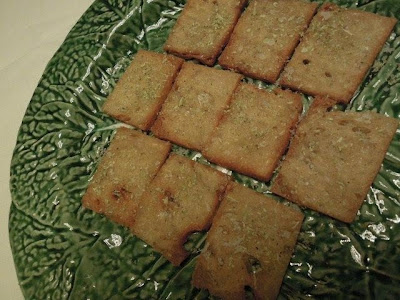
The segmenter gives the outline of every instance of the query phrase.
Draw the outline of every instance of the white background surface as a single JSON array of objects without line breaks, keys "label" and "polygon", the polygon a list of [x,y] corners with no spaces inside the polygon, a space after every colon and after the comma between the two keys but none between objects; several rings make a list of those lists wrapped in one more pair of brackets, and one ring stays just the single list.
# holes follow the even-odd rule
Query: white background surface
[{"label": "white background surface", "polygon": [[1,195],[0,202],[0,299],[18,300],[23,299],[18,283],[9,245],[8,230],[8,216],[11,199],[9,188],[9,174],[11,157],[16,141],[17,133],[27,106],[44,69],[47,63],[61,44],[72,27],[92,2],[92,0],[24,0],[14,1],[0,0],[0,100],[1,106],[0,115],[0,191]]}]

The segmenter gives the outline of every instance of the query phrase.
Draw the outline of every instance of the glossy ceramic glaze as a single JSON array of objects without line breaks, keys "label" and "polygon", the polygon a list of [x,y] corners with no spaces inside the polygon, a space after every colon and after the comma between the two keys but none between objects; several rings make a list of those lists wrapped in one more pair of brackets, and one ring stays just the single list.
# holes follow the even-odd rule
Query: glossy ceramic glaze
[{"label": "glossy ceramic glaze", "polygon": [[[81,207],[81,198],[101,156],[108,145],[119,123],[103,114],[99,109],[138,49],[160,51],[185,2],[160,0],[130,1],[97,0],[87,11],[71,31],[65,41],[49,63],[32,97],[21,126],[11,166],[11,189],[13,200],[9,221],[10,239],[19,280],[26,299],[207,299],[209,294],[191,287],[190,280],[196,258],[204,243],[205,233],[193,234],[185,246],[193,254],[178,268],[174,267],[150,247],[123,228],[92,212]],[[283,282],[280,297],[290,299],[313,298],[361,298],[392,299],[400,298],[400,134],[396,134],[380,171],[355,221],[348,225],[306,209],[306,216],[293,257]],[[347,109],[354,110],[374,110],[400,119],[400,26],[398,24],[360,90]],[[347,7],[355,7],[389,16],[400,16],[400,0],[341,0],[332,1]],[[268,195],[268,185],[233,172],[234,179]],[[204,162],[200,154],[174,146],[174,151]],[[305,111],[311,98],[304,97]],[[261,86],[269,87],[258,81],[246,79]]]}]

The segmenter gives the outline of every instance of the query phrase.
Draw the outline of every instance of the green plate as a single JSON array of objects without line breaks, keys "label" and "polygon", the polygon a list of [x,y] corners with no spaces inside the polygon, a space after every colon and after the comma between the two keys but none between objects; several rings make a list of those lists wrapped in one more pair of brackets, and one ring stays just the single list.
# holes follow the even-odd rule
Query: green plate
[{"label": "green plate", "polygon": [[[83,15],[49,63],[34,93],[21,125],[11,165],[11,190],[13,200],[9,219],[10,240],[19,281],[26,299],[207,299],[209,294],[191,287],[190,280],[196,258],[204,242],[204,233],[193,234],[185,246],[192,254],[179,268],[174,267],[150,247],[123,228],[92,212],[81,207],[81,198],[100,158],[120,123],[101,113],[100,107],[135,54],[140,48],[160,51],[185,2],[160,0],[129,1],[97,0]],[[355,221],[350,226],[309,210],[303,210],[306,216],[296,248],[283,282],[280,297],[289,299],[312,298],[355,298],[400,299],[400,133],[393,140],[380,171]],[[347,110],[373,110],[396,118],[400,118],[400,26],[398,24],[372,69]],[[390,16],[400,16],[400,0],[336,0],[338,4]],[[267,184],[233,173],[234,179],[260,192],[269,193]],[[174,151],[204,162],[200,154],[174,146]],[[305,111],[311,99],[304,97]],[[260,86],[269,87],[258,81],[254,82]]]}]

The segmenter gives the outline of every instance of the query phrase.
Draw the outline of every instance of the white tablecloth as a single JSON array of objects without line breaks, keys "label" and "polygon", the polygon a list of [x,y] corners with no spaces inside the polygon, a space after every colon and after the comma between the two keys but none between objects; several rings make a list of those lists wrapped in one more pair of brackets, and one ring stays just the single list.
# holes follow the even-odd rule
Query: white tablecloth
[{"label": "white tablecloth", "polygon": [[9,299],[13,300],[23,299],[18,283],[9,245],[8,230],[8,216],[11,199],[9,188],[9,177],[10,163],[17,134],[23,115],[35,88],[47,63],[63,41],[69,31],[83,13],[91,4],[93,0],[30,0],[10,1],[0,0],[0,80],[1,104],[0,133],[1,137],[0,150],[0,185],[1,198],[0,203],[0,236],[3,241],[0,245],[0,299]]}]

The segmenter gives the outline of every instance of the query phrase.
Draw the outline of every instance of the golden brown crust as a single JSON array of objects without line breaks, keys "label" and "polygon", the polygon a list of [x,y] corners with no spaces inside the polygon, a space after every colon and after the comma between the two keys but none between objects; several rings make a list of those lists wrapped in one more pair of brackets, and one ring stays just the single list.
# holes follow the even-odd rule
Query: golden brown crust
[{"label": "golden brown crust", "polygon": [[104,112],[119,120],[143,130],[148,130],[154,121],[158,113],[172,86],[173,82],[183,63],[183,59],[168,55],[143,50],[139,50],[134,59],[119,81],[103,106]]},{"label": "golden brown crust", "polygon": [[167,157],[171,147],[170,143],[145,135],[137,131],[125,128],[119,128],[117,132],[105,154],[102,158],[82,200],[83,206],[106,216],[113,221],[122,225],[129,227],[134,221],[139,200],[145,190]]},{"label": "golden brown crust", "polygon": [[175,265],[179,265],[188,255],[183,246],[189,234],[193,232],[205,230],[209,228],[218,205],[228,183],[228,176],[216,170],[181,156],[171,154],[141,199],[135,223],[130,227],[133,233],[148,243]]},{"label": "golden brown crust", "polygon": [[326,96],[316,96],[310,106],[307,112],[307,117],[314,113],[322,112],[326,112],[332,109],[335,105],[339,104],[341,103],[336,100],[332,99]]},{"label": "golden brown crust", "polygon": [[271,191],[299,204],[328,215],[344,222],[352,222],[380,168],[390,142],[398,127],[398,120],[390,118],[371,112],[358,113],[354,112],[332,112],[314,111],[301,122],[278,175],[273,184]]},{"label": "golden brown crust", "polygon": [[305,31],[315,12],[318,4],[299,0],[253,0],[248,7],[239,20],[236,26],[227,46],[220,57],[219,62],[222,66],[239,72],[254,78],[271,82],[275,82],[289,57],[290,57],[299,41],[301,34]]},{"label": "golden brown crust", "polygon": [[244,299],[245,293],[245,286],[250,286],[256,299],[274,299],[278,295],[281,283],[292,254],[302,224],[303,216],[301,212],[288,207],[272,199],[236,183],[231,183],[219,208],[207,237],[206,245],[198,259],[192,279],[192,284],[198,288],[207,289],[212,294],[223,299]]},{"label": "golden brown crust", "polygon": [[209,160],[229,169],[266,181],[270,179],[278,162],[289,142],[291,131],[296,125],[302,109],[301,95],[295,93],[278,89],[271,91],[260,89],[253,85],[241,83],[235,92],[229,108],[225,113],[203,151],[203,155]]},{"label": "golden brown crust", "polygon": [[240,15],[241,11],[247,0],[188,0],[182,12],[170,34],[164,48],[165,51],[187,59],[193,58],[205,64],[210,66],[214,65],[217,57],[227,42],[232,31]]},{"label": "golden brown crust", "polygon": [[165,101],[157,119],[151,129],[156,136],[173,142],[179,145],[196,150],[202,150],[206,141],[207,141],[222,115],[223,111],[228,105],[235,89],[243,76],[232,72],[220,70],[190,63],[185,63],[182,68],[167,99]]},{"label": "golden brown crust", "polygon": [[339,102],[346,103],[350,101],[387,39],[397,21],[395,18],[390,18],[359,10],[341,8],[333,4],[329,3],[323,5],[312,21],[308,30],[282,74],[280,81],[281,85],[315,96],[327,96]]}]

